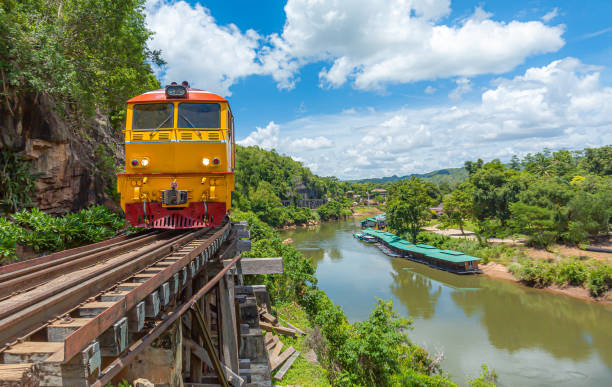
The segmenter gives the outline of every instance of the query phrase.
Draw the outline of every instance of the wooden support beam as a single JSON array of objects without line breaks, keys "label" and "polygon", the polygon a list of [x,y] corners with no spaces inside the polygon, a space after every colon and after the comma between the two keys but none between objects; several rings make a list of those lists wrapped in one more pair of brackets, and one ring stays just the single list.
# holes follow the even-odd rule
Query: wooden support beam
[{"label": "wooden support beam", "polygon": [[[185,337],[183,340],[184,345],[196,356],[202,361],[208,365],[206,366],[213,368],[212,362],[208,354],[204,348],[194,341]],[[244,384],[244,380],[223,363],[221,363],[226,373],[227,378],[230,383],[235,386],[241,386]]]},{"label": "wooden support beam", "polygon": [[[240,262],[241,267],[242,275],[267,274],[279,274],[283,273],[283,264],[282,257],[276,257],[272,258],[242,258]],[[224,260],[224,266],[228,265],[231,260]]]},{"label": "wooden support beam", "polygon": [[299,355],[300,353],[299,351],[295,351],[284,364],[274,377],[274,379],[280,381],[285,375]]},{"label": "wooden support beam", "polygon": [[224,360],[229,367],[236,373],[239,369],[239,365],[238,361],[239,357],[239,351],[236,326],[236,319],[234,303],[234,290],[233,275],[227,274],[219,283],[218,291],[220,296],[221,318],[221,330],[223,346]]},{"label": "wooden support beam", "polygon": [[194,324],[198,327],[201,336],[204,342],[205,347],[213,366],[221,385],[224,387],[229,387],[229,385],[223,368],[220,361],[216,355],[213,343],[209,332],[199,307],[198,303],[194,303],[190,309],[189,309],[194,317],[196,324]]},{"label": "wooden support beam", "polygon": [[288,328],[280,326],[274,326],[271,324],[261,321],[260,322],[260,328],[266,331],[285,335],[295,337],[296,335],[296,331],[290,328]]}]

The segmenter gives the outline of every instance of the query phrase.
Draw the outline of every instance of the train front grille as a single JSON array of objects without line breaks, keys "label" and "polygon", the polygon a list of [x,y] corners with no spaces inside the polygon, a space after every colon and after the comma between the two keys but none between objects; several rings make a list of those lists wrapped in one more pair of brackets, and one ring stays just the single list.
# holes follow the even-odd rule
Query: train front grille
[{"label": "train front grille", "polygon": [[170,190],[162,190],[162,204],[167,205],[179,205],[186,204],[188,199],[188,195],[186,190],[168,189]]}]

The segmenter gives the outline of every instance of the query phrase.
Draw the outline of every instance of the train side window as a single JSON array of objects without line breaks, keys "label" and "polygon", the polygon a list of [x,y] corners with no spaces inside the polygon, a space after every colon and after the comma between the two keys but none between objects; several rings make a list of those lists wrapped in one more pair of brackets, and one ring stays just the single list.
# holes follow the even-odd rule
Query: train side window
[{"label": "train side window", "polygon": [[184,128],[188,129],[193,128],[210,128],[219,129],[220,127],[221,109],[219,104],[213,103],[180,103],[178,110],[178,128]]},{"label": "train side window", "polygon": [[162,129],[173,128],[174,120],[174,109],[173,104],[156,103],[154,104],[138,104],[133,106],[132,127],[133,130],[146,129]]}]

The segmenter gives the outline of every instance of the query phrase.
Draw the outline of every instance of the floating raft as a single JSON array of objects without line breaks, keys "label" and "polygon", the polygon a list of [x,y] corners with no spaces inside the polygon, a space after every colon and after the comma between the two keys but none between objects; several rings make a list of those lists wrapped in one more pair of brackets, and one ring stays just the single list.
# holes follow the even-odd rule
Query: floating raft
[{"label": "floating raft", "polygon": [[362,234],[375,238],[384,253],[391,256],[397,256],[409,259],[439,269],[459,274],[478,274],[483,272],[477,267],[480,259],[457,251],[441,249],[425,244],[414,244],[400,238],[394,234],[385,231],[369,228],[362,230]]}]

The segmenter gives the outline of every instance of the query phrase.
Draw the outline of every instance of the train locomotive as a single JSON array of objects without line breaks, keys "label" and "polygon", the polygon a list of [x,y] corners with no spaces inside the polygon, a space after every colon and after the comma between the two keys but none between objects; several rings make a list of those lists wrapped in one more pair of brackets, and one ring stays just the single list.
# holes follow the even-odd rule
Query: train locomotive
[{"label": "train locomotive", "polygon": [[209,92],[189,87],[187,81],[180,84],[173,83],[165,88],[148,92],[128,100],[125,135],[125,172],[117,174],[117,189],[121,197],[121,206],[130,224],[135,227],[170,229],[185,229],[218,226],[231,209],[231,194],[234,189],[235,142],[234,135],[234,119],[228,102],[225,98]]}]

